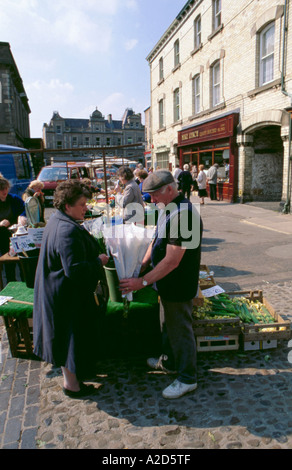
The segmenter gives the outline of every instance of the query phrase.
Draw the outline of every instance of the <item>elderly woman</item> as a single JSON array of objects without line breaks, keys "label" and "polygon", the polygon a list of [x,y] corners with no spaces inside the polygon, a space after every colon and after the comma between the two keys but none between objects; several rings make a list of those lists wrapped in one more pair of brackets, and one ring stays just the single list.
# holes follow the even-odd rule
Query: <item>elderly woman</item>
[{"label": "elderly woman", "polygon": [[38,180],[35,180],[30,183],[28,187],[25,191],[22,196],[22,198],[25,202],[28,197],[35,197],[39,201],[40,207],[40,222],[45,222],[45,216],[44,218],[45,208],[44,194],[42,191],[43,187],[44,189],[44,184],[43,182]]},{"label": "elderly woman", "polygon": [[189,166],[190,165],[186,164],[183,166],[183,170],[178,176],[178,182],[179,188],[183,195],[189,199],[190,199],[191,188],[193,184],[193,179],[191,174],[189,170]]},{"label": "elderly woman", "polygon": [[205,165],[201,164],[199,166],[199,173],[197,178],[198,188],[198,194],[201,199],[201,200],[200,204],[204,204],[204,198],[208,196],[208,194],[206,188],[206,183],[207,179],[206,174],[204,170],[204,166]]},{"label": "elderly woman", "polygon": [[123,215],[124,223],[130,223],[134,222],[143,223],[144,219],[144,203],[141,192],[139,187],[135,181],[133,172],[130,168],[126,167],[120,167],[118,174],[120,183],[125,186],[123,193],[121,195],[121,188],[118,184],[115,189],[117,193],[116,200],[117,204],[123,209]]},{"label": "elderly woman", "polygon": [[62,367],[64,381],[63,390],[66,395],[73,398],[79,398],[95,392],[95,388],[82,382],[93,373],[97,355],[99,317],[104,311],[101,302],[98,308],[94,296],[94,292],[98,282],[104,278],[103,266],[108,262],[108,256],[99,253],[98,243],[80,223],[84,218],[87,208],[87,200],[92,195],[87,187],[78,180],[61,182],[54,193],[54,207],[58,210],[50,217],[44,232],[35,281],[33,326],[34,334],[34,353],[43,360],[58,367]]},{"label": "elderly woman", "polygon": [[[8,229],[11,225],[18,223],[24,226],[27,222],[24,203],[22,199],[18,195],[9,193],[10,187],[10,182],[1,175],[0,176],[0,254],[3,255],[9,251],[10,238],[12,234]],[[7,282],[15,281],[15,265],[6,264],[5,267]]]}]

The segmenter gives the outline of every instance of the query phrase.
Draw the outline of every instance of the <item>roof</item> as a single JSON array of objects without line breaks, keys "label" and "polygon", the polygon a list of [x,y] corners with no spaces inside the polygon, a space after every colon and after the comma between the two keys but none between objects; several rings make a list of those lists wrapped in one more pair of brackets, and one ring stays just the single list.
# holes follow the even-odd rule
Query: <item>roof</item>
[{"label": "roof", "polygon": [[176,31],[178,27],[185,18],[185,17],[193,8],[198,6],[203,0],[188,0],[171,24],[168,28],[163,34],[146,58],[146,60],[150,63],[163,46]]}]

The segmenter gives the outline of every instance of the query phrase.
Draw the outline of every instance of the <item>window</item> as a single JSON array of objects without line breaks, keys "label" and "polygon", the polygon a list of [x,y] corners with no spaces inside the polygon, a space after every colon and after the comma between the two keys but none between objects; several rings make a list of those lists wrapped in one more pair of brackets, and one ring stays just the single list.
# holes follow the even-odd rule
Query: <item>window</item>
[{"label": "window", "polygon": [[211,69],[212,89],[212,106],[217,106],[220,102],[220,63],[218,60],[217,63],[216,61]]},{"label": "window", "polygon": [[133,142],[133,138],[132,137],[128,137],[127,139],[127,143],[130,144],[134,143]]},{"label": "window", "polygon": [[178,66],[180,63],[180,57],[179,44],[179,40],[176,40],[174,44],[174,67]]},{"label": "window", "polygon": [[275,27],[275,23],[271,23],[260,33],[259,42],[259,47],[260,51],[259,58],[260,61],[259,66],[259,85],[261,86],[273,80],[274,78],[274,45]]},{"label": "window", "polygon": [[57,125],[56,128],[56,132],[57,134],[61,134],[62,132],[61,126],[59,125]]},{"label": "window", "polygon": [[174,122],[176,122],[180,120],[181,119],[180,114],[180,90],[178,87],[174,92]]},{"label": "window", "polygon": [[62,149],[62,141],[57,141],[57,149]]},{"label": "window", "polygon": [[193,79],[193,114],[198,114],[200,111],[200,76],[198,73]]},{"label": "window", "polygon": [[72,145],[73,147],[77,147],[77,137],[72,137]]},{"label": "window", "polygon": [[164,78],[164,64],[162,56],[159,61],[159,81],[163,80]]},{"label": "window", "polygon": [[159,129],[161,129],[165,127],[164,118],[164,101],[162,98],[159,102]]},{"label": "window", "polygon": [[106,140],[106,145],[109,146],[111,145],[111,140],[108,136]]},{"label": "window", "polygon": [[95,143],[98,147],[100,144],[100,137],[96,137],[95,139]]},{"label": "window", "polygon": [[13,154],[14,164],[15,162],[16,175],[18,179],[26,179],[30,178],[30,173],[29,169],[28,156],[24,154]]},{"label": "window", "polygon": [[215,30],[220,27],[221,23],[221,0],[213,0],[213,30]]},{"label": "window", "polygon": [[85,146],[89,146],[89,137],[85,137]]},{"label": "window", "polygon": [[200,15],[195,19],[194,24],[194,48],[196,49],[200,47],[201,43],[201,17]]}]

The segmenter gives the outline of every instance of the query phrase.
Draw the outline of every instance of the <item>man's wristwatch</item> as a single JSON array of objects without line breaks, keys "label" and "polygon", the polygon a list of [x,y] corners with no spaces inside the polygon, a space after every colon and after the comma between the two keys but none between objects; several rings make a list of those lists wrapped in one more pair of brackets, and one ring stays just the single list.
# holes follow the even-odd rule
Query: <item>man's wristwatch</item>
[{"label": "man's wristwatch", "polygon": [[142,284],[145,288],[148,284],[148,283],[142,276]]}]

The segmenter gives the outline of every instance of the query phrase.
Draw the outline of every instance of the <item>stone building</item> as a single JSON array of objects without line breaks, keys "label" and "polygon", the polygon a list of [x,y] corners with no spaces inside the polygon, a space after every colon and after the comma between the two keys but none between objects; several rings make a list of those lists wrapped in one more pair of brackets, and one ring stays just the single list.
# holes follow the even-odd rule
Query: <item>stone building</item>
[{"label": "stone building", "polygon": [[224,200],[242,202],[253,200],[273,200],[290,207],[291,183],[291,134],[288,129],[291,122],[288,110],[291,106],[292,92],[292,48],[292,19],[287,0],[189,0],[147,56],[151,77],[151,124],[153,165],[171,169],[177,163],[190,162],[197,165],[203,163],[207,169],[216,161],[220,166],[219,196]]},{"label": "stone building", "polygon": [[[62,118],[58,112],[54,112],[52,118],[49,123],[43,125],[43,136],[44,146],[46,150],[45,154],[47,160],[68,160],[77,158],[82,159],[90,157],[100,157],[103,153],[102,149],[106,148],[106,155],[132,159],[144,162],[144,154],[145,127],[141,121],[141,113],[135,114],[132,109],[126,109],[124,114],[121,120],[113,120],[110,114],[106,120],[97,108],[92,114],[89,119],[84,119]],[[50,153],[51,150],[59,151]],[[76,150],[81,147],[83,150]],[[121,147],[119,148],[110,148],[112,147]]]},{"label": "stone building", "polygon": [[5,42],[0,42],[0,144],[5,144],[20,147],[24,147],[30,137],[29,120],[30,109],[27,96],[23,84],[23,82],[12,54],[9,43]]}]

